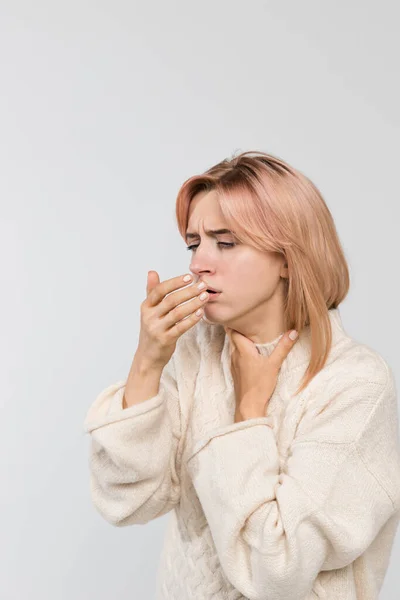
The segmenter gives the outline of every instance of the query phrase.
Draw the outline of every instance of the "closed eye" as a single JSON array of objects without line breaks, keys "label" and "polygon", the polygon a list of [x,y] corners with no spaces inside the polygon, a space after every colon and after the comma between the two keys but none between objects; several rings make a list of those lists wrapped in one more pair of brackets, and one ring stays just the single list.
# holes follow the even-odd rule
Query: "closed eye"
[{"label": "closed eye", "polygon": [[[233,243],[217,242],[217,244],[222,246],[226,248],[230,248],[236,246],[236,245],[237,244]],[[197,245],[191,245],[186,247],[187,250],[193,251],[199,246]]]}]

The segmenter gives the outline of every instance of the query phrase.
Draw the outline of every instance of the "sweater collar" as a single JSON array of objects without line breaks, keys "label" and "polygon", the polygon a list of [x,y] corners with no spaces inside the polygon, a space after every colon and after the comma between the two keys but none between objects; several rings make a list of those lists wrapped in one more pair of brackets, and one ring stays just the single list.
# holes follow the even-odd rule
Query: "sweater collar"
[{"label": "sweater collar", "polygon": [[[281,367],[281,371],[291,370],[309,361],[311,356],[311,332],[310,327],[308,324],[300,331],[298,339],[283,362]],[[340,313],[339,308],[328,309],[328,313],[332,329],[332,347],[336,345],[341,339],[348,337],[344,330]],[[269,356],[278,344],[283,334],[283,332],[272,341],[265,343],[254,343],[260,353],[265,356]],[[225,357],[229,357],[229,349],[230,344],[229,337],[226,335],[224,340],[223,353]]]}]

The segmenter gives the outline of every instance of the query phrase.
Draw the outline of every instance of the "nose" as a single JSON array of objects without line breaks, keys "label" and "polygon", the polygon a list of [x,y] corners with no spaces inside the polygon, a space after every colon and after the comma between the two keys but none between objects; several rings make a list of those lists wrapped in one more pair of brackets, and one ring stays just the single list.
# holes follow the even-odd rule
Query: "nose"
[{"label": "nose", "polygon": [[205,252],[199,253],[199,248],[196,249],[196,254],[192,257],[189,269],[197,279],[200,279],[203,274],[215,274],[216,270],[212,259],[210,253]]},{"label": "nose", "polygon": [[189,270],[191,271],[195,279],[196,283],[203,275],[208,274],[206,275],[215,273],[215,270],[210,268],[206,268],[194,267],[190,266]]}]

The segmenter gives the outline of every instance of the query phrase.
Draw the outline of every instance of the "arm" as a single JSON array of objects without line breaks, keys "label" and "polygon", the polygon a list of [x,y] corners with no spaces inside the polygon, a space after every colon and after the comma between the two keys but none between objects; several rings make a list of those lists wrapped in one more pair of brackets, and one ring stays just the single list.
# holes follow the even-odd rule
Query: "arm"
[{"label": "arm", "polygon": [[397,429],[397,407],[395,389],[391,378],[375,383],[355,378],[353,383],[326,396],[329,386],[325,386],[323,394],[331,403],[305,417],[304,425],[292,444],[286,463],[282,468],[271,417],[254,418],[212,430],[207,437],[197,443],[188,462],[188,468],[208,522],[223,570],[236,589],[251,600],[265,600],[278,597],[287,600],[307,597],[320,570],[339,569],[351,563],[366,550],[388,519],[400,511],[400,465]]},{"label": "arm", "polygon": [[[137,355],[135,355],[124,391],[122,402],[122,409],[126,409],[154,397],[159,393],[160,381],[163,369],[144,364]],[[109,414],[113,411],[121,407],[118,403],[111,404]]]},{"label": "arm", "polygon": [[149,378],[145,388],[135,389],[131,386],[134,381],[139,385],[139,379],[128,378],[130,386],[127,401],[130,406],[123,408],[124,394],[129,384],[121,381],[108,387],[100,393],[86,415],[85,430],[91,437],[89,465],[90,469],[90,485],[92,500],[99,513],[109,522],[117,526],[146,523],[170,511],[179,501],[180,491],[178,447],[181,431],[179,400],[176,379],[174,357],[172,357],[162,372],[159,384],[154,374]]},{"label": "arm", "polygon": [[159,391],[160,381],[162,372],[157,371],[142,372],[135,373],[132,377],[131,382],[126,385],[122,401],[122,408],[125,409],[140,403],[157,395]]}]

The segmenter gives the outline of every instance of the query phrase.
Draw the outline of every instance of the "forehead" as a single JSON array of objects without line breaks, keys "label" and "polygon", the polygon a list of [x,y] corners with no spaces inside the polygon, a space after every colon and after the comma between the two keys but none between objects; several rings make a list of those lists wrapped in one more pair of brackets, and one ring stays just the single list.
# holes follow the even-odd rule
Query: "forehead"
[{"label": "forehead", "polygon": [[218,202],[218,198],[215,190],[206,190],[200,192],[194,196],[189,207],[187,231],[198,230],[202,228],[209,230],[210,229],[220,229],[228,227],[225,221]]}]

